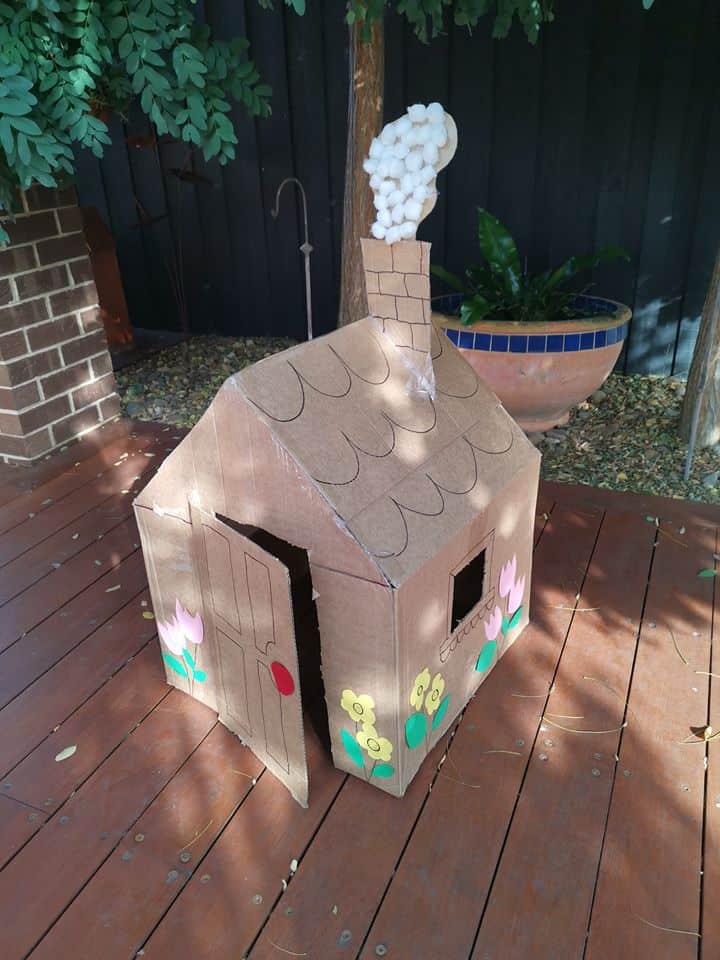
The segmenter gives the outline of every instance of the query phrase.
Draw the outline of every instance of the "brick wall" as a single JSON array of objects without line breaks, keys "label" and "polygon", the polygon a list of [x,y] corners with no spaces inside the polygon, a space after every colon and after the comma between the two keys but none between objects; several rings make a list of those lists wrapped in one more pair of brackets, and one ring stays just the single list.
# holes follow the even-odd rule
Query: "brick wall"
[{"label": "brick wall", "polygon": [[34,187],[22,196],[23,211],[4,225],[10,236],[10,244],[0,247],[0,460],[32,460],[118,415],[119,405],[94,282],[74,190],[51,190]]}]

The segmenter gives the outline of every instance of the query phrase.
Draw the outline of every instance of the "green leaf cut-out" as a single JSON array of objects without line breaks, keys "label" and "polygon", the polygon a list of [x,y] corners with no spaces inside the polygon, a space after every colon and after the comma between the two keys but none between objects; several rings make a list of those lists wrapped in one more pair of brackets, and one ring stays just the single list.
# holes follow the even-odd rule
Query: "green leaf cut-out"
[{"label": "green leaf cut-out", "polygon": [[347,730],[341,729],[341,739],[346,752],[351,760],[359,767],[364,767],[364,757],[361,748],[353,736]]},{"label": "green leaf cut-out", "polygon": [[410,749],[415,749],[423,740],[425,736],[427,728],[427,719],[425,714],[420,711],[409,716],[405,724],[405,736],[407,744]]},{"label": "green leaf cut-out", "polygon": [[450,700],[450,694],[447,694],[440,703],[437,710],[434,715],[432,720],[431,729],[434,730],[442,723],[448,708]]},{"label": "green leaf cut-out", "polygon": [[184,660],[192,672],[195,668],[195,663],[194,659],[187,649],[183,649],[182,655]]},{"label": "green leaf cut-out", "polygon": [[509,621],[507,617],[503,615],[501,625],[501,631],[503,635],[506,635],[509,629]]},{"label": "green leaf cut-out", "polygon": [[475,668],[476,672],[485,672],[491,665],[495,657],[497,646],[497,641],[488,641],[482,648],[478,657]]},{"label": "green leaf cut-out", "polygon": [[201,670],[194,670],[193,677],[197,682],[202,683],[206,681],[207,676],[205,671]]},{"label": "green leaf cut-out", "polygon": [[395,771],[393,765],[382,763],[377,765],[373,768],[371,776],[379,778],[388,778],[393,776]]},{"label": "green leaf cut-out", "polygon": [[523,610],[521,605],[515,612],[510,619],[508,623],[508,631],[513,629],[517,626],[521,619]]},{"label": "green leaf cut-out", "polygon": [[717,576],[718,571],[714,569],[707,568],[699,571],[697,575],[700,578],[711,578]]},{"label": "green leaf cut-out", "polygon": [[183,662],[173,655],[163,651],[162,657],[174,672],[187,679],[188,677],[188,673]]}]

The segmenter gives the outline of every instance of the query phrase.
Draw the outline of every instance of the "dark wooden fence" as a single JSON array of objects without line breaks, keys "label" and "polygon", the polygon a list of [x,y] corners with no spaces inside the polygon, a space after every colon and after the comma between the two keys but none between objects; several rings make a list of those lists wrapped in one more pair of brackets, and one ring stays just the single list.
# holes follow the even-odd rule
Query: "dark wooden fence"
[{"label": "dark wooden fence", "polygon": [[[460,149],[440,181],[440,201],[420,234],[433,242],[433,260],[457,271],[476,259],[475,208],[484,205],[508,224],[532,270],[609,243],[623,245],[633,262],[606,264],[593,277],[597,292],[633,305],[634,318],[623,364],[630,371],[686,373],[720,232],[720,8],[719,0],[658,0],[648,14],[638,0],[574,0],[559,7],[557,20],[533,48],[517,27],[504,42],[492,41],[486,26],[472,35],[455,27],[426,47],[417,41],[398,17],[388,14],[386,30],[386,116],[391,119],[412,102],[438,100],[456,117]],[[224,168],[187,155],[185,145],[145,145],[149,127],[139,116],[113,120],[113,145],[102,162],[80,157],[79,182],[82,203],[96,205],[115,234],[132,320],[137,326],[179,329],[184,309],[193,331],[237,335],[286,335],[302,338],[305,324],[299,210],[294,198],[284,194],[279,219],[269,216],[278,184],[289,174],[302,178],[310,204],[315,325],[318,333],[333,329],[337,309],[346,121],[347,45],[340,0],[312,0],[303,19],[282,9],[266,12],[253,0],[204,0],[198,11],[222,37],[245,33],[264,78],[274,87],[272,117],[251,122],[239,106],[234,112],[240,141],[235,162]],[[176,174],[191,169],[190,180]]]}]

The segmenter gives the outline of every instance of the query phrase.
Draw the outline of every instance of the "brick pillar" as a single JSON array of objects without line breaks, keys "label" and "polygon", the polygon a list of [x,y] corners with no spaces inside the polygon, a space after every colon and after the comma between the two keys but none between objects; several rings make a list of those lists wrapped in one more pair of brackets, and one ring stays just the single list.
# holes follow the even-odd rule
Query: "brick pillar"
[{"label": "brick pillar", "polygon": [[32,460],[119,415],[119,404],[94,283],[74,190],[51,190],[34,187],[22,196],[23,211],[4,225],[10,236],[10,244],[0,247],[0,460]]},{"label": "brick pillar", "polygon": [[429,271],[430,243],[415,240],[401,241],[390,245],[376,239],[362,239],[361,244],[369,310],[371,314],[379,319],[384,333],[402,353],[408,364],[414,368],[427,390],[434,394],[434,377],[431,354],[431,316]]}]

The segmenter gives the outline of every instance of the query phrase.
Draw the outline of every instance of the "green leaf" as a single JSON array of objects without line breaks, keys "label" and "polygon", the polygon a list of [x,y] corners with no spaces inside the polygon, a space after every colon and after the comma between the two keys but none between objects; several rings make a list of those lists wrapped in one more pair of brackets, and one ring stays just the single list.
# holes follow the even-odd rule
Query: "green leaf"
[{"label": "green leaf", "polygon": [[130,33],[126,33],[122,37],[118,46],[118,54],[121,59],[125,60],[133,49],[134,45],[133,37]]},{"label": "green leaf", "polygon": [[523,609],[521,605],[515,612],[510,619],[508,626],[509,630],[513,629],[518,625],[522,617]]},{"label": "green leaf", "polygon": [[608,260],[622,258],[629,262],[629,256],[623,249],[613,246],[607,246],[593,254],[582,256],[571,257],[548,277],[544,286],[547,291],[551,290],[575,276],[579,274],[592,269],[600,263]]},{"label": "green leaf", "polygon": [[643,4],[643,9],[648,10],[653,6],[654,0],[642,0]]},{"label": "green leaf", "polygon": [[448,708],[450,700],[450,694],[447,694],[440,703],[432,719],[431,729],[434,730],[442,723]]},{"label": "green leaf", "polygon": [[476,663],[475,670],[480,673],[487,671],[492,664],[496,654],[497,646],[497,641],[493,640],[485,643],[481,650]]},{"label": "green leaf", "polygon": [[191,671],[195,669],[195,663],[194,659],[187,649],[183,649],[182,655],[183,659],[190,669]]},{"label": "green leaf", "polygon": [[509,629],[509,621],[507,617],[503,614],[501,624],[501,631],[503,635],[506,635]]},{"label": "green leaf", "polygon": [[353,736],[347,730],[341,729],[341,739],[346,752],[351,760],[359,767],[364,768],[364,757],[361,748]]},{"label": "green leaf", "polygon": [[395,771],[392,765],[384,763],[380,763],[375,766],[372,771],[371,776],[379,778],[388,778],[393,776]]},{"label": "green leaf", "polygon": [[710,578],[714,577],[718,575],[718,570],[707,568],[699,571],[697,575],[700,578]]},{"label": "green leaf", "polygon": [[164,651],[163,650],[162,657],[174,672],[187,679],[188,674],[183,662],[173,655]]},{"label": "green leaf", "polygon": [[481,252],[493,274],[501,280],[507,293],[512,294],[517,294],[520,288],[521,270],[520,260],[516,245],[512,237],[500,221],[481,207],[478,212],[478,239]]},{"label": "green leaf", "polygon": [[421,712],[417,712],[409,716],[405,724],[405,736],[407,745],[410,749],[414,749],[424,740],[427,729],[427,719],[425,713]]},{"label": "green leaf", "polygon": [[492,305],[483,297],[478,294],[467,300],[461,305],[460,320],[461,324],[468,326],[481,321],[492,311]]},{"label": "green leaf", "polygon": [[448,271],[442,266],[433,264],[430,268],[430,272],[454,289],[463,294],[467,293],[467,288],[460,278]]},{"label": "green leaf", "polygon": [[34,97],[30,100],[22,101],[16,98],[0,98],[0,115],[13,116],[22,116],[31,112],[32,104],[36,102]]},{"label": "green leaf", "polygon": [[195,670],[193,673],[193,677],[196,681],[201,683],[205,682],[206,678],[206,672],[202,670]]}]

